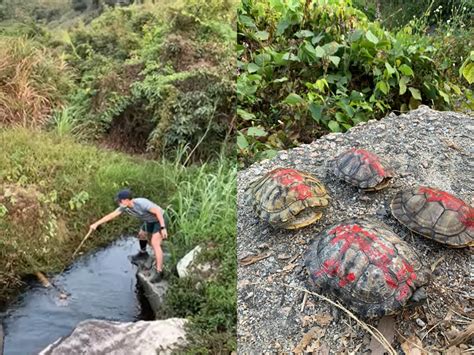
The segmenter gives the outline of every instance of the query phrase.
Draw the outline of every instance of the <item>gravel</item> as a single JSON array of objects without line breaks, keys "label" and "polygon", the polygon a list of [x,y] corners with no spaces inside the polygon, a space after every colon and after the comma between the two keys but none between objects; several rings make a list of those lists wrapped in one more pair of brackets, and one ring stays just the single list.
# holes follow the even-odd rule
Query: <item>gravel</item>
[{"label": "gravel", "polygon": [[[420,236],[415,235],[401,225],[391,216],[389,202],[399,189],[419,185],[428,185],[450,192],[472,205],[474,200],[473,188],[474,172],[474,117],[452,112],[438,112],[422,106],[416,110],[397,116],[393,113],[381,120],[360,124],[343,134],[332,133],[312,143],[279,153],[275,158],[256,163],[238,174],[238,259],[255,255],[271,254],[251,264],[238,263],[238,339],[239,353],[286,352],[294,350],[297,345],[307,351],[318,349],[333,354],[353,353],[371,353],[370,336],[343,312],[313,296],[304,297],[305,293],[295,288],[308,288],[306,271],[303,265],[302,255],[311,241],[323,229],[331,224],[349,217],[371,217],[385,222],[402,238],[412,245],[429,267],[435,268],[428,289],[428,301],[423,306],[404,310],[393,319],[397,335],[392,344],[401,354],[400,345],[408,337],[415,336],[422,340],[422,346],[434,355],[447,346],[449,336],[464,329],[474,317],[473,290],[474,275],[472,248],[452,249]],[[294,231],[278,230],[257,219],[250,207],[244,203],[244,192],[250,181],[277,167],[295,168],[314,174],[324,183],[331,197],[331,203],[321,221],[308,227]],[[366,148],[381,156],[394,168],[396,175],[388,188],[377,192],[365,193],[337,179],[329,170],[328,160],[352,147]],[[367,320],[367,323],[377,326],[378,320]]]}]

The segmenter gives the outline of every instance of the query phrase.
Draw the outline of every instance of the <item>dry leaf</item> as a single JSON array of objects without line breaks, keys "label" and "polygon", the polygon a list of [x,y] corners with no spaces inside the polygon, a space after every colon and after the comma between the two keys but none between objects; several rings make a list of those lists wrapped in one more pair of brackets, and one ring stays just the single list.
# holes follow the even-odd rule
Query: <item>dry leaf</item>
[{"label": "dry leaf", "polygon": [[318,327],[312,327],[308,332],[303,335],[303,337],[299,343],[293,350],[293,352],[297,354],[305,352],[306,348],[314,341],[319,341],[319,339],[323,336],[325,332],[322,328]]},{"label": "dry leaf", "polygon": [[[378,324],[377,328],[391,345],[395,337],[395,317],[391,316],[386,316],[381,318]],[[369,345],[369,349],[371,350],[373,355],[384,354],[386,350],[379,341],[377,341],[372,335],[371,341]]]},{"label": "dry leaf", "polygon": [[460,344],[467,343],[474,335],[474,321],[472,321],[468,327],[463,331],[458,334],[455,338],[451,340],[449,346],[455,346]]},{"label": "dry leaf", "polygon": [[250,265],[264,259],[269,257],[272,254],[270,253],[264,253],[266,254],[253,255],[249,255],[239,260],[241,264],[241,265],[246,266]]},{"label": "dry leaf", "polygon": [[446,350],[446,354],[453,355],[462,355],[462,350],[460,348],[453,346],[451,347]]},{"label": "dry leaf", "polygon": [[320,313],[316,313],[318,314],[309,315],[304,317],[303,320],[303,327],[304,327],[311,324],[316,324],[319,326],[325,326],[329,324],[330,324],[333,319],[333,318],[330,314]]},{"label": "dry leaf", "polygon": [[402,350],[403,350],[406,355],[422,355],[427,354],[427,352],[423,350],[422,343],[420,339],[415,335],[408,337],[401,345]]}]

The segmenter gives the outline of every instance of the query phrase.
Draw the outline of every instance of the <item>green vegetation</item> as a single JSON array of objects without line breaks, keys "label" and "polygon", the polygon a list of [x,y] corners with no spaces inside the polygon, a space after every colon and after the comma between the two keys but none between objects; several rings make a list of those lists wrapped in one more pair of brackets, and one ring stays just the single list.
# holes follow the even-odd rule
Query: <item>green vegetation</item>
[{"label": "green vegetation", "polygon": [[[22,277],[37,271],[58,272],[71,262],[72,253],[87,232],[90,223],[114,208],[113,196],[119,188],[126,186],[166,207],[170,217],[170,239],[165,246],[171,253],[172,265],[164,266],[173,269],[180,257],[199,244],[205,246],[204,260],[210,260],[219,270],[210,280],[180,279],[171,275],[164,316],[186,316],[192,320],[189,333],[192,342],[186,351],[204,353],[227,353],[236,349],[236,282],[235,239],[236,173],[233,134],[235,111],[234,29],[236,0],[167,0],[123,7],[107,7],[113,0],[75,0],[71,2],[52,0],[5,0],[0,2],[0,195],[0,299],[2,303],[19,291]],[[113,222],[94,234],[85,244],[84,251],[105,245],[125,230],[137,232],[132,219],[123,218]],[[106,151],[96,146],[102,146],[123,152]]]},{"label": "green vegetation", "polygon": [[439,15],[439,22],[431,35],[426,34],[430,25],[432,6],[399,29],[388,30],[381,22],[371,20],[348,0],[316,0],[312,1],[294,0],[243,0],[238,12],[238,67],[240,71],[237,84],[239,128],[237,140],[242,165],[274,155],[278,149],[284,149],[303,143],[308,143],[329,131],[343,132],[360,122],[383,117],[390,111],[404,112],[424,104],[440,110],[473,108],[472,93],[468,87],[472,79],[472,65],[465,62],[471,48],[473,35],[472,20],[464,9],[468,2],[461,2],[461,8],[447,24],[442,23],[443,15]]}]

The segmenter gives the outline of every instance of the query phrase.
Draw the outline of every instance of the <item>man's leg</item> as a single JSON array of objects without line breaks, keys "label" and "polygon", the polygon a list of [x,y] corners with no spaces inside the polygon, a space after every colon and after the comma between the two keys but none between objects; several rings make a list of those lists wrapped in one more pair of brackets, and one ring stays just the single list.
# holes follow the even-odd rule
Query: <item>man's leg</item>
[{"label": "man's leg", "polygon": [[162,239],[159,231],[153,234],[151,240],[151,244],[154,251],[155,256],[156,260],[156,268],[158,273],[161,273],[163,268],[163,253],[161,247],[161,243]]},{"label": "man's leg", "polygon": [[131,261],[138,266],[137,262],[142,259],[146,259],[148,256],[148,254],[146,250],[147,242],[147,233],[145,228],[145,231],[143,225],[138,234],[139,244],[140,244],[140,248],[139,252],[131,257]]}]

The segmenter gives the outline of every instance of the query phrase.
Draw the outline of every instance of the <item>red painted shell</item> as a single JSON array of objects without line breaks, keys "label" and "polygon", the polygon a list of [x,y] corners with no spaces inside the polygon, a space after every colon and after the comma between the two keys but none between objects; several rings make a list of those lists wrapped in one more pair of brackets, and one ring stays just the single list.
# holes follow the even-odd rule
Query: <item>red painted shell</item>
[{"label": "red painted shell", "polygon": [[370,191],[373,190],[379,190],[386,187],[389,181],[393,176],[393,173],[386,163],[379,157],[373,153],[363,149],[352,148],[335,158],[333,162],[333,170],[335,175],[349,183],[362,189]]},{"label": "red painted shell", "polygon": [[277,227],[292,229],[303,227],[312,223],[321,218],[323,209],[329,204],[329,197],[323,184],[315,177],[301,171],[295,169],[283,168],[277,168],[250,184],[247,193],[247,200],[261,219]]},{"label": "red painted shell", "polygon": [[333,294],[341,300],[345,305],[364,317],[377,317],[394,313],[402,307],[411,304],[416,304],[424,300],[425,296],[423,286],[429,281],[429,271],[422,263],[420,259],[410,245],[401,239],[384,224],[380,222],[351,219],[331,226],[320,233],[310,246],[305,256],[305,263],[313,284],[317,288]]},{"label": "red painted shell", "polygon": [[400,222],[416,233],[453,247],[474,246],[474,208],[447,192],[434,188],[424,186],[420,186],[415,188],[404,191],[398,192],[393,199],[391,203],[391,210],[394,217]]}]

